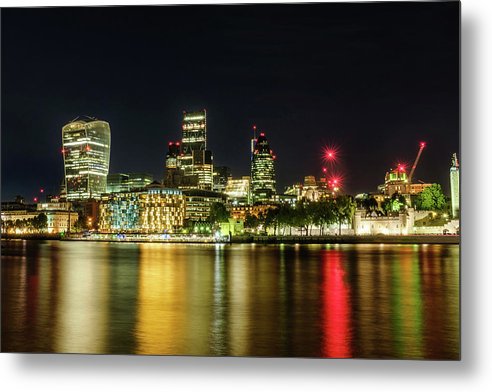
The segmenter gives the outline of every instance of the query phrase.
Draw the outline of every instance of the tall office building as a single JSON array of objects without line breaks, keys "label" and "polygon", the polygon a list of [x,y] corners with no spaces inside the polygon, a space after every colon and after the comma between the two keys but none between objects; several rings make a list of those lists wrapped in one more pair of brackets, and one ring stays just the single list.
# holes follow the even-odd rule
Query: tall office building
[{"label": "tall office building", "polygon": [[180,142],[169,142],[168,147],[168,151],[166,155],[165,168],[168,169],[174,169],[178,167],[178,158],[180,154]]},{"label": "tall office building", "polygon": [[179,166],[179,159],[181,152],[181,146],[180,142],[169,142],[168,147],[168,151],[166,155],[165,161],[164,180],[163,182],[166,187],[171,188],[176,188],[181,185],[182,171]]},{"label": "tall office building", "polygon": [[110,153],[110,127],[108,122],[85,116],[81,116],[71,121],[62,128],[62,150],[64,162],[65,181],[67,200],[83,200],[93,198],[98,198],[106,191],[107,177],[109,169]]},{"label": "tall office building", "polygon": [[206,110],[192,112],[183,111],[182,129],[183,133],[181,151],[178,161],[178,165],[183,172],[183,181],[181,187],[184,189],[197,189],[212,190],[213,184],[213,159],[211,151],[207,149],[207,127]]},{"label": "tall office building", "polygon": [[231,176],[231,171],[229,167],[225,166],[216,166],[214,167],[213,176],[213,191],[223,193],[226,187],[228,180]]},{"label": "tall office building", "polygon": [[451,199],[451,212],[453,217],[459,217],[460,203],[460,195],[459,172],[459,164],[456,152],[452,156],[452,165],[450,169],[450,177]]},{"label": "tall office building", "polygon": [[262,131],[257,139],[253,153],[251,167],[251,191],[253,203],[267,201],[271,199],[276,193],[276,186],[274,162],[275,158],[264,133]]},{"label": "tall office building", "polygon": [[147,185],[151,184],[154,180],[153,175],[148,173],[128,173],[128,178],[127,183],[128,189],[129,191],[141,189],[145,188]]},{"label": "tall office building", "polygon": [[251,159],[252,161],[253,157],[255,146],[257,140],[256,133],[257,128],[256,125],[253,125],[253,136],[250,143],[251,151]]},{"label": "tall office building", "polygon": [[108,174],[107,179],[107,187],[106,189],[107,193],[116,193],[126,191],[128,191],[128,178],[129,178],[128,174],[122,173],[111,173],[113,174]]},{"label": "tall office building", "polygon": [[107,175],[107,193],[113,193],[124,192],[142,189],[153,182],[153,175],[146,173],[116,173]]}]

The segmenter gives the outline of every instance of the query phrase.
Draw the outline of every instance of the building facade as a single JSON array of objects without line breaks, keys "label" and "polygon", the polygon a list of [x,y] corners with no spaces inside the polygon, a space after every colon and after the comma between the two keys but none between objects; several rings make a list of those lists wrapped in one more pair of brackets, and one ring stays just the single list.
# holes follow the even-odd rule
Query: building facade
[{"label": "building facade", "polygon": [[402,235],[413,234],[414,230],[415,215],[413,208],[409,208],[405,211],[402,211],[397,214],[386,216],[381,216],[374,212],[369,212],[360,209],[355,211],[353,222],[353,226],[355,235]]},{"label": "building facade", "polygon": [[181,191],[176,189],[156,188],[146,190],[123,192],[104,195],[100,204],[99,219],[99,231],[105,233],[125,232],[128,233],[160,233],[175,232],[182,228],[185,215],[185,200]]},{"label": "building facade", "polygon": [[315,176],[305,176],[302,184],[298,183],[292,185],[287,188],[285,192],[285,196],[295,196],[298,200],[317,201],[323,198],[326,198],[332,195],[333,190],[327,188],[326,183],[326,179],[322,178],[316,180]]},{"label": "building facade", "polygon": [[386,173],[385,178],[385,183],[381,188],[384,194],[391,197],[394,193],[398,193],[403,194],[407,193],[408,187],[408,179],[407,174],[405,168],[400,164],[396,169],[392,169]]},{"label": "building facade", "polygon": [[231,218],[238,220],[245,220],[248,215],[252,215],[253,216],[258,217],[267,213],[269,209],[278,208],[278,205],[270,204],[257,204],[259,205],[239,206],[233,206],[231,209]]},{"label": "building facade", "polygon": [[[69,231],[73,231],[79,216],[78,212],[72,211],[71,203],[65,202],[49,202],[47,203],[38,203],[35,211],[31,208],[17,209],[3,209],[1,215],[2,224],[9,222],[28,221],[38,217],[41,213],[46,216],[46,228],[41,231],[51,234],[65,233]],[[7,223],[5,228],[7,233],[14,233],[21,234],[24,232],[29,232],[29,229],[9,228]]]},{"label": "building facade", "polygon": [[183,172],[183,178],[180,189],[196,189],[213,190],[213,159],[212,152],[207,149],[207,114],[205,109],[200,111],[190,112],[183,111],[182,130],[182,135],[181,151],[178,157],[178,166]]},{"label": "building facade", "polygon": [[109,193],[114,193],[126,191],[128,190],[128,174],[122,173],[112,173],[107,176],[107,183],[106,192]]},{"label": "building facade", "polygon": [[276,192],[275,168],[274,163],[275,158],[264,133],[262,132],[257,139],[252,156],[251,169],[251,194],[253,203],[269,201]]},{"label": "building facade", "polygon": [[154,180],[153,175],[152,175],[148,173],[128,173],[128,178],[127,183],[128,189],[129,191],[141,189],[152,183]]},{"label": "building facade", "polygon": [[110,127],[108,122],[85,116],[83,117],[78,117],[62,127],[62,151],[64,162],[65,183],[67,200],[83,200],[91,198],[99,198],[106,190],[110,158]]},{"label": "building facade", "polygon": [[420,193],[428,187],[432,186],[432,183],[422,183],[418,182],[420,183],[410,184],[409,190],[410,188],[410,194],[412,195],[416,195]]},{"label": "building facade", "polygon": [[225,191],[228,181],[231,177],[231,171],[229,167],[225,166],[216,166],[214,167],[213,178],[213,191],[217,192],[222,193]]},{"label": "building facade", "polygon": [[182,171],[179,166],[179,159],[181,152],[181,142],[168,142],[168,151],[166,154],[165,161],[164,176],[163,183],[165,187],[172,188],[178,188],[181,184],[182,175]]},{"label": "building facade", "polygon": [[199,222],[207,221],[210,216],[211,208],[214,203],[224,203],[224,195],[216,192],[203,190],[187,190],[184,191],[186,207],[185,217],[186,221]]},{"label": "building facade", "polygon": [[231,205],[236,206],[246,205],[250,204],[250,188],[251,178],[248,176],[244,176],[240,178],[234,178],[230,177],[227,182],[224,192],[228,197],[228,200]]},{"label": "building facade", "polygon": [[456,152],[452,157],[452,165],[450,169],[450,178],[451,200],[451,212],[453,217],[459,217],[460,205],[460,187],[459,168],[459,164]]},{"label": "building facade", "polygon": [[153,175],[146,173],[117,173],[113,174],[109,174],[107,177],[107,184],[106,193],[113,193],[130,191],[144,188],[153,182]]}]

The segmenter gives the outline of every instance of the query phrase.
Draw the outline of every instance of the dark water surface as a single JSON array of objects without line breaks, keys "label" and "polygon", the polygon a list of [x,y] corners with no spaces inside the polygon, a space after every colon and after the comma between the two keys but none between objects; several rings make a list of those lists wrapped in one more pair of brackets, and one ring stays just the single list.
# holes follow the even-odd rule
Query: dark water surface
[{"label": "dark water surface", "polygon": [[19,352],[115,353],[201,355],[334,357],[459,359],[459,245],[265,245],[245,244],[223,245],[151,244],[39,241],[2,241],[2,351]]}]

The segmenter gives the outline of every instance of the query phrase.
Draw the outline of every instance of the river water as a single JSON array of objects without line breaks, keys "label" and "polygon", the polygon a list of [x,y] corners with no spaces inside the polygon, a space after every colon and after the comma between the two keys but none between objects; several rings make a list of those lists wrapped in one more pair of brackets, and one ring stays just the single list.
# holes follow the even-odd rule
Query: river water
[{"label": "river water", "polygon": [[459,359],[459,245],[410,245],[358,244],[354,245],[156,244],[2,240],[2,316],[1,349],[10,352],[28,352],[248,356],[365,358]]}]

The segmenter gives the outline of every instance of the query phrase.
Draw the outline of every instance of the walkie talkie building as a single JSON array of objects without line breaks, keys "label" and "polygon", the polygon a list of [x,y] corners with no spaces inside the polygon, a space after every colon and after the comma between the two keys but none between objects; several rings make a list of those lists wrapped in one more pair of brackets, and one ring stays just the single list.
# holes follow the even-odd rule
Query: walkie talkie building
[{"label": "walkie talkie building", "polygon": [[62,152],[64,161],[65,181],[67,200],[84,200],[92,198],[99,198],[102,194],[106,192],[107,178],[109,169],[110,155],[110,127],[108,122],[99,120],[91,117],[84,116],[78,117],[62,127]]}]

